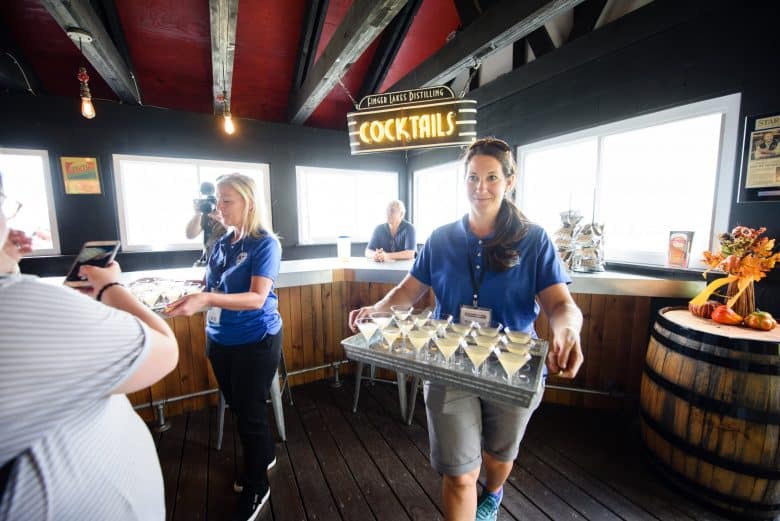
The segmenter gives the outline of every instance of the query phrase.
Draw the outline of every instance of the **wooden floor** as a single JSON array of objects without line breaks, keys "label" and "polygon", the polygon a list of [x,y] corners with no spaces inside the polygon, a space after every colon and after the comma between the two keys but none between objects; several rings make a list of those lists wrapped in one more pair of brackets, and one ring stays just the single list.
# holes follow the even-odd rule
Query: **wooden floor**
[{"label": "wooden floor", "polygon": [[[276,443],[277,465],[271,472],[271,500],[258,519],[268,520],[442,520],[439,477],[428,464],[428,444],[424,406],[417,408],[414,424],[407,426],[398,420],[398,404],[394,386],[384,383],[363,387],[357,415],[351,412],[352,385],[333,390],[325,381],[293,388],[294,408],[285,403],[287,443]],[[604,413],[543,404],[534,416],[506,487],[499,520],[672,520],[681,521],[726,519],[670,490],[641,458],[636,427],[629,418]],[[227,414],[223,449],[216,452],[216,411],[212,409],[171,418],[172,429],[155,435],[165,480],[168,520],[228,520],[237,495],[232,491],[236,455],[231,417]]]}]

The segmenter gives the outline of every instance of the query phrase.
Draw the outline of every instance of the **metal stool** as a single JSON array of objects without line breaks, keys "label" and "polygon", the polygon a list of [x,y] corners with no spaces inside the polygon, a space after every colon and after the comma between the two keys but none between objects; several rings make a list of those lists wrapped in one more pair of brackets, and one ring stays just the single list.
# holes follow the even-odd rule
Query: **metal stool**
[{"label": "metal stool", "polygon": [[[294,405],[288,381],[288,377],[283,350],[280,359],[280,364],[272,381],[270,392],[270,400],[274,411],[274,415],[278,433],[282,441],[286,443],[286,433],[282,403],[282,396],[286,388],[290,405]],[[219,392],[218,419],[218,428],[216,449],[221,451],[224,431],[224,418],[226,406],[226,402],[223,393]]]},{"label": "metal stool", "polygon": [[[396,378],[398,387],[399,405],[401,416],[403,421],[406,421],[407,417],[406,377],[405,373],[396,372]],[[355,373],[355,386],[353,402],[353,413],[356,412],[359,399],[361,385],[362,375],[365,365],[363,362],[357,362]],[[374,383],[374,373],[375,369],[373,364],[369,364],[371,382]]]}]

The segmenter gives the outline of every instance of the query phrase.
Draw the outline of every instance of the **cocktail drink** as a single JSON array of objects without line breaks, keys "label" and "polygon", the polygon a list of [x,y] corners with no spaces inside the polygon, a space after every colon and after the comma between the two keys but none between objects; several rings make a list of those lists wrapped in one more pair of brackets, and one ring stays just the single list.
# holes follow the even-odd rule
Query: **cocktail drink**
[{"label": "cocktail drink", "polygon": [[453,317],[449,314],[442,314],[437,318],[431,318],[429,322],[436,327],[438,331],[443,332],[446,328],[452,321]]},{"label": "cocktail drink", "polygon": [[[498,354],[499,361],[507,376],[507,383],[513,383],[513,377],[531,358],[529,354],[523,355],[507,351],[499,351]],[[525,381],[529,380],[527,375],[518,375],[517,380]]]},{"label": "cocktail drink", "polygon": [[396,316],[396,323],[404,340],[402,349],[405,351],[407,348],[406,340],[414,326],[414,320],[410,318],[402,319],[398,319]]},{"label": "cocktail drink", "polygon": [[474,324],[474,331],[475,335],[490,337],[497,337],[503,328],[502,324],[497,322],[493,322],[488,326],[481,326],[478,324]]},{"label": "cocktail drink", "polygon": [[510,329],[509,327],[504,328],[504,333],[511,342],[519,344],[526,344],[530,342],[531,338],[531,334],[527,333],[517,330]]},{"label": "cocktail drink", "polygon": [[513,353],[524,355],[529,355],[531,348],[530,344],[517,343],[509,341],[504,344],[505,349]]},{"label": "cocktail drink", "polygon": [[451,357],[461,345],[461,340],[450,336],[446,336],[442,338],[436,337],[434,340],[439,350],[442,354],[445,360],[446,366],[451,366]]},{"label": "cocktail drink", "polygon": [[377,325],[380,330],[382,330],[389,325],[393,318],[393,314],[390,312],[374,312],[369,315],[374,321]]},{"label": "cocktail drink", "polygon": [[418,313],[412,312],[411,317],[414,321],[417,328],[420,328],[427,323],[429,319],[431,314],[431,310],[425,310]]},{"label": "cocktail drink", "polygon": [[381,334],[388,346],[388,350],[392,350],[392,346],[395,341],[401,334],[400,328],[393,326],[388,326],[381,330]]},{"label": "cocktail drink", "polygon": [[407,319],[412,312],[413,306],[395,305],[391,307],[391,311],[397,320],[403,320]]},{"label": "cocktail drink", "polygon": [[473,366],[472,372],[478,375],[481,373],[480,368],[484,362],[493,350],[492,348],[478,345],[466,345],[465,351]]},{"label": "cocktail drink", "polygon": [[472,323],[466,324],[453,322],[449,324],[451,330],[463,336],[467,335],[470,331],[472,327]]},{"label": "cocktail drink", "polygon": [[366,345],[370,347],[370,340],[376,332],[378,328],[378,326],[371,317],[364,317],[358,319],[356,323],[359,330],[364,337],[366,341]]},{"label": "cocktail drink", "polygon": [[419,358],[420,351],[425,345],[431,337],[428,331],[420,330],[413,330],[408,333],[409,340],[415,354],[415,358]]},{"label": "cocktail drink", "polygon": [[480,335],[474,335],[473,338],[474,343],[478,346],[486,348],[492,348],[496,346],[500,341],[501,337],[497,336],[493,337]]}]

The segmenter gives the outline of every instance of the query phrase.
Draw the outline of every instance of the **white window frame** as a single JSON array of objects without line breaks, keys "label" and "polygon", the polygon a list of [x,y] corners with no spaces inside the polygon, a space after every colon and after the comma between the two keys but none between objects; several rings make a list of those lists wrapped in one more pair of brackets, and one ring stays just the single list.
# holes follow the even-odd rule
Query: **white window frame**
[{"label": "white window frame", "polygon": [[212,160],[188,158],[177,158],[141,155],[113,154],[113,163],[114,187],[117,204],[117,213],[120,230],[120,240],[124,252],[175,251],[197,251],[202,249],[202,243],[173,243],[164,245],[164,249],[160,249],[159,245],[139,244],[129,245],[127,238],[127,229],[124,193],[122,187],[122,176],[120,165],[121,160],[140,161],[151,161],[159,163],[182,164],[195,164],[199,167],[204,166],[216,167],[229,169],[233,168],[238,169],[249,167],[261,167],[261,182],[258,188],[262,191],[269,226],[273,229],[270,191],[270,165],[266,163],[256,163]]},{"label": "white window frame", "polygon": [[[38,249],[27,256],[32,257],[54,255],[59,255],[61,251],[57,221],[57,215],[55,201],[53,193],[52,179],[48,151],[43,149],[21,149],[0,147],[0,154],[5,154],[38,156],[42,159],[44,182],[48,207],[49,221],[52,243],[52,248]],[[9,227],[13,228],[13,221],[11,221]],[[23,205],[26,201],[21,201]]]},{"label": "white window frame", "polygon": [[[304,198],[304,193],[309,193],[304,179],[307,174],[306,170],[312,170],[329,171],[361,177],[369,175],[374,176],[380,175],[394,178],[396,189],[395,196],[386,198],[385,205],[392,200],[399,198],[399,174],[395,171],[370,170],[346,168],[321,167],[305,165],[296,165],[296,194],[298,229],[298,244],[305,245],[336,244],[337,236],[327,237],[311,237],[308,228],[308,206]],[[351,236],[352,242],[369,242],[374,228],[378,223],[370,223],[366,236]],[[334,202],[334,209],[338,210],[338,204]],[[344,204],[351,204],[348,200]]]},{"label": "white window frame", "polygon": [[[718,235],[728,229],[732,201],[740,120],[740,110],[741,94],[737,93],[708,100],[693,103],[615,122],[521,146],[517,150],[518,163],[520,172],[517,202],[522,210],[526,197],[533,196],[527,193],[526,182],[522,169],[526,155],[530,152],[583,140],[597,138],[599,151],[596,178],[595,220],[599,222],[599,189],[602,179],[601,159],[602,155],[603,139],[611,135],[721,112],[721,139],[715,187],[712,218],[709,241],[710,250],[716,244]],[[646,255],[629,255],[618,260],[606,258],[607,261],[630,264],[648,264],[665,267],[665,263],[656,259],[647,259]]]},{"label": "white window frame", "polygon": [[[413,194],[412,192],[413,221],[418,231],[417,241],[420,243],[424,242],[428,237],[423,238],[419,233],[418,219],[422,212],[421,207],[425,202],[420,200],[420,192],[419,185],[421,177],[432,170],[451,166],[453,169],[453,179],[456,184],[456,200],[452,201],[456,204],[456,210],[458,203],[457,196],[462,196],[465,202],[467,198],[465,183],[465,169],[461,158],[451,161],[416,170],[412,172]],[[464,214],[456,215],[454,219],[460,218]],[[451,220],[441,224],[448,224]]]}]

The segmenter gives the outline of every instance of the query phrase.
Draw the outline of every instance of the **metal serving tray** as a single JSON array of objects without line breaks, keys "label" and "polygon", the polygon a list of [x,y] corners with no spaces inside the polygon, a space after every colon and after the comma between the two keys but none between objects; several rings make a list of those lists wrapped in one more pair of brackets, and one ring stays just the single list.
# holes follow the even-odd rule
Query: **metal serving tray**
[{"label": "metal serving tray", "polygon": [[[548,341],[532,339],[531,359],[527,363],[531,368],[528,382],[524,384],[511,385],[499,377],[473,375],[469,370],[461,370],[445,367],[433,362],[416,360],[408,356],[391,352],[385,349],[369,347],[362,334],[357,334],[340,341],[349,359],[393,370],[428,381],[442,383],[477,394],[482,398],[528,408],[536,393],[540,391],[540,384],[544,362],[548,348]],[[484,363],[499,363],[492,354],[491,359]]]}]

